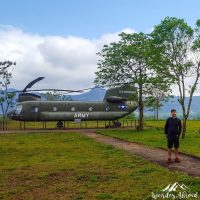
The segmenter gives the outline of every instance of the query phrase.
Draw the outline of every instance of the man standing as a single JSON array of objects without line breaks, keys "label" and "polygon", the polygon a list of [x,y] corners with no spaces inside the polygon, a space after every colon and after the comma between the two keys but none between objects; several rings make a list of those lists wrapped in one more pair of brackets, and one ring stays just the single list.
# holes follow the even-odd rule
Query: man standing
[{"label": "man standing", "polygon": [[179,138],[181,134],[182,127],[181,120],[176,117],[176,111],[177,110],[173,109],[171,111],[171,117],[170,117],[166,120],[165,129],[165,133],[167,138],[168,150],[168,163],[171,163],[172,161],[171,157],[172,151],[173,146],[175,149],[175,162],[180,162],[179,156],[178,154],[179,142]]}]

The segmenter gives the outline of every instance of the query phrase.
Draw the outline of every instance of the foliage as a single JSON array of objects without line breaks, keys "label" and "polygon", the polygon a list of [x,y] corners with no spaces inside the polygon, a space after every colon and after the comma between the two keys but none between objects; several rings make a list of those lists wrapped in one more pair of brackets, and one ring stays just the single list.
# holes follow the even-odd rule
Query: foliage
[{"label": "foliage", "polygon": [[149,89],[149,93],[150,95],[146,97],[145,102],[145,108],[146,106],[149,110],[150,111],[154,111],[154,119],[156,119],[158,120],[159,115],[158,113],[161,108],[162,107],[164,102],[168,102],[174,96],[170,95],[171,91],[170,87],[170,83],[167,81],[164,82],[162,78],[156,77],[152,77],[151,79],[151,83],[148,84]]},{"label": "foliage", "polygon": [[[179,99],[179,103],[181,104],[183,113],[183,129],[182,136],[185,137],[186,127],[186,123],[189,116],[192,98],[193,94],[196,89],[199,80],[200,72],[200,60],[197,55],[199,54],[199,48],[198,44],[199,38],[199,34],[196,27],[194,30],[182,19],[178,19],[173,17],[166,17],[159,25],[155,26],[154,30],[151,35],[152,37],[151,46],[152,52],[150,58],[151,58],[150,62],[158,74],[163,77],[168,79],[172,83],[178,86],[180,98]],[[189,101],[186,106],[185,98],[188,93],[189,97]],[[187,86],[188,77],[190,77],[189,85]],[[199,23],[197,20],[197,28]],[[190,80],[193,78],[193,81]]]},{"label": "foliage", "polygon": [[121,119],[125,119],[126,121],[126,119],[135,120],[136,118],[136,116],[134,112],[130,113],[129,115],[127,115]]},{"label": "foliage", "polygon": [[95,84],[100,85],[113,86],[117,85],[130,84],[135,84],[138,86],[138,90],[139,98],[138,97],[139,105],[139,129],[142,130],[143,125],[143,121],[144,95],[148,95],[152,89],[150,86],[152,86],[157,82],[164,82],[164,80],[160,78],[155,78],[154,72],[148,62],[150,50],[149,45],[150,39],[148,34],[140,33],[126,34],[128,33],[122,33],[119,35],[121,39],[117,42],[112,43],[108,45],[104,45],[103,50],[97,54],[101,57],[98,63],[98,69],[96,75]]},{"label": "foliage", "polygon": [[146,61],[147,49],[146,47],[148,43],[148,35],[141,33],[135,33],[131,34],[121,33],[119,42],[115,42],[108,45],[104,45],[102,51],[98,53],[100,59],[98,62],[98,70],[96,73],[96,77],[95,82],[97,85],[110,86],[121,85],[125,83],[132,84],[137,84],[146,83],[148,76]]},{"label": "foliage", "polygon": [[69,96],[65,96],[62,92],[58,91],[55,91],[51,92],[43,93],[42,96],[46,99],[44,100],[51,101],[64,101],[69,100],[67,101],[72,101],[72,98]]},{"label": "foliage", "polygon": [[12,77],[13,66],[17,64],[15,62],[7,61],[3,61],[5,62],[0,62],[0,106],[2,111],[3,119],[4,120],[6,118],[9,107],[13,106],[14,102],[13,101],[15,94],[16,93],[10,93],[8,92],[8,88],[10,84]]}]

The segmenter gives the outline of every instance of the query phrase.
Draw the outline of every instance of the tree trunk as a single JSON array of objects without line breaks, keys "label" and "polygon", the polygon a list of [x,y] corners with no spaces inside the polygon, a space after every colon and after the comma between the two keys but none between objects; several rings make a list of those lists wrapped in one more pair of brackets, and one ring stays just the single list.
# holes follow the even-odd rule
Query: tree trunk
[{"label": "tree trunk", "polygon": [[5,130],[5,117],[3,115],[2,122],[2,130]]},{"label": "tree trunk", "polygon": [[143,130],[143,106],[142,103],[139,109],[139,130]]},{"label": "tree trunk", "polygon": [[158,115],[159,111],[159,107],[158,102],[159,104],[158,99],[157,97],[156,100],[156,112],[157,110],[156,117],[157,121],[159,117],[159,113]]},{"label": "tree trunk", "polygon": [[187,119],[184,115],[183,117],[183,121],[182,128],[182,138],[185,138],[186,130]]},{"label": "tree trunk", "polygon": [[159,118],[159,108],[157,107],[156,112],[157,110],[156,116],[157,121]]},{"label": "tree trunk", "polygon": [[158,122],[158,107],[156,110],[156,119]]},{"label": "tree trunk", "polygon": [[143,105],[142,94],[143,96],[142,91],[142,84],[140,84],[139,87],[139,130],[143,130]]},{"label": "tree trunk", "polygon": [[183,118],[182,131],[182,138],[185,138],[186,130],[186,125],[188,116],[186,115],[185,102],[185,96],[183,99],[183,97],[179,100],[178,100],[181,105],[182,109]]}]

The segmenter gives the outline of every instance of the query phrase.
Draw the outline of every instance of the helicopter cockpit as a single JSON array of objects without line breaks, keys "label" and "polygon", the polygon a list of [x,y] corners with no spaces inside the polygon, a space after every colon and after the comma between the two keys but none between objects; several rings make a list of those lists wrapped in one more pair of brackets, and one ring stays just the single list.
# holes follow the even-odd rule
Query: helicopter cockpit
[{"label": "helicopter cockpit", "polygon": [[13,109],[12,111],[11,109],[11,111],[7,113],[7,117],[11,119],[15,119],[18,118],[21,112],[23,107],[22,108],[22,104],[19,103],[17,104],[16,105]]}]

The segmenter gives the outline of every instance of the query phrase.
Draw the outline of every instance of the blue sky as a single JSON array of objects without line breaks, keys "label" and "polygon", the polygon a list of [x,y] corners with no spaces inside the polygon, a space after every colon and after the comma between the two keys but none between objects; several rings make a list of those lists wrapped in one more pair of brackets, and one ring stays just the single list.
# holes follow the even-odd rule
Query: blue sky
[{"label": "blue sky", "polygon": [[183,18],[191,25],[195,24],[196,19],[200,18],[200,11],[199,13],[200,4],[200,0],[0,0],[0,25],[11,25],[30,33],[36,33],[42,35],[60,35],[62,36],[71,35],[88,38],[97,38],[104,33],[115,32],[127,27],[134,29],[134,30],[147,32],[149,30],[167,16],[173,16]]},{"label": "blue sky", "polygon": [[40,86],[44,88],[78,89],[83,88],[94,87],[93,83],[97,69],[97,62],[99,58],[96,53],[102,50],[103,45],[119,40],[118,34],[122,31],[129,32],[150,32],[155,24],[159,24],[161,20],[168,16],[174,16],[180,18],[184,18],[192,27],[200,16],[199,7],[200,9],[200,0],[0,0],[0,60],[11,60],[16,61],[17,65],[14,69],[11,83],[11,87],[21,89],[30,81],[40,76],[46,76],[45,80],[41,81]]}]

